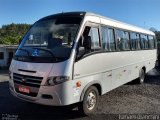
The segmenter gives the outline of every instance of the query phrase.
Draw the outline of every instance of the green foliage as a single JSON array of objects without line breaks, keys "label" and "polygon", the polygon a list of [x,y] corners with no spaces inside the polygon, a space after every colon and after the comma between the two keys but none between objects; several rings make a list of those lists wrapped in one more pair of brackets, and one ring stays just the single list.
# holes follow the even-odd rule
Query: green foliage
[{"label": "green foliage", "polygon": [[3,25],[1,29],[0,27],[0,44],[4,44],[9,45],[19,44],[20,41],[31,25],[25,24],[15,24],[13,23],[9,25]]}]

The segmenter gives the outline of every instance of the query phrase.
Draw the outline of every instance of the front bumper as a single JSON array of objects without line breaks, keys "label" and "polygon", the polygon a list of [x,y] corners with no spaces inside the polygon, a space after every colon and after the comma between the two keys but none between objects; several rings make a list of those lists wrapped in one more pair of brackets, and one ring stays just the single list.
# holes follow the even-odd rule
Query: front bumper
[{"label": "front bumper", "polygon": [[62,103],[61,99],[59,95],[59,90],[58,86],[41,86],[38,93],[36,97],[32,97],[27,95],[19,94],[21,93],[16,92],[14,85],[14,83],[10,81],[9,83],[10,85],[10,90],[12,95],[18,98],[26,101],[35,103],[40,104],[52,106],[62,106],[66,104]]}]

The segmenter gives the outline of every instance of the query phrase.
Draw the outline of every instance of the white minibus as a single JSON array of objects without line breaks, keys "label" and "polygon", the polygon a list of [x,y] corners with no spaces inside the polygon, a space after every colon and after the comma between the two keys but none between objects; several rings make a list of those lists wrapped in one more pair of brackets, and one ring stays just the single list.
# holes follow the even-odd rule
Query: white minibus
[{"label": "white minibus", "polygon": [[78,109],[87,115],[94,113],[98,104],[98,97],[124,84],[136,79],[138,83],[144,83],[145,74],[149,71],[154,68],[157,56],[155,35],[153,32],[131,25],[105,17],[93,13],[83,12],[68,12],[66,13],[61,13],[48,16],[41,19],[34,23],[25,35],[22,40],[14,56],[9,69],[9,74],[10,78],[9,83],[11,93],[18,98],[27,101],[40,104],[54,106],[63,106],[78,103]]}]

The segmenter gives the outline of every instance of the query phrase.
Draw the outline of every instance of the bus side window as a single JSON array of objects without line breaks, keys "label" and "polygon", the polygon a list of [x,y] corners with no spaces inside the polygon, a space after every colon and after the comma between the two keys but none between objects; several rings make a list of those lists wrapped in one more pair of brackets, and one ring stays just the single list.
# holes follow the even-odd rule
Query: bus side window
[{"label": "bus side window", "polygon": [[144,39],[142,33],[140,36],[140,43],[141,49],[144,49]]},{"label": "bus side window", "polygon": [[114,30],[112,28],[102,27],[102,45],[103,49],[105,49],[107,51],[115,51],[115,43],[114,34]]},{"label": "bus side window", "polygon": [[84,56],[84,55],[89,53],[92,52],[96,51],[102,48],[101,47],[99,36],[99,32],[97,27],[92,27],[86,26],[82,35],[80,38],[78,45],[77,51],[77,55],[79,59]]},{"label": "bus side window", "polygon": [[124,41],[124,49],[126,50],[130,50],[130,46],[129,37],[129,33],[126,31],[125,30],[123,35]]},{"label": "bus side window", "polygon": [[131,50],[136,50],[136,33],[131,32],[130,34],[131,46]]},{"label": "bus side window", "polygon": [[149,42],[149,48],[152,49],[154,48],[154,40],[153,36],[148,36]]},{"label": "bus side window", "polygon": [[92,51],[96,51],[101,49],[101,46],[99,36],[99,32],[97,27],[91,27],[88,37],[89,35],[91,39],[91,47]]},{"label": "bus side window", "polygon": [[129,33],[127,31],[117,30],[116,29],[117,43],[117,47],[119,51],[128,50],[130,50],[129,37]]},{"label": "bus side window", "polygon": [[140,34],[137,33],[136,36],[136,50],[140,50],[141,49],[140,46]]},{"label": "bus side window", "polygon": [[149,44],[147,35],[144,36],[145,40],[145,49],[148,49],[149,48]]},{"label": "bus side window", "polygon": [[[87,26],[86,26],[83,33],[80,38],[78,42],[77,51],[77,59],[81,59],[79,58],[83,57],[84,53],[85,55],[87,51],[85,49],[85,44],[87,43],[84,42],[86,37],[87,37],[91,28]],[[88,52],[89,52],[89,51],[88,50]]]},{"label": "bus side window", "polygon": [[141,45],[141,49],[148,49],[148,40],[147,35],[142,34],[140,35],[141,37],[141,43],[140,41]]}]

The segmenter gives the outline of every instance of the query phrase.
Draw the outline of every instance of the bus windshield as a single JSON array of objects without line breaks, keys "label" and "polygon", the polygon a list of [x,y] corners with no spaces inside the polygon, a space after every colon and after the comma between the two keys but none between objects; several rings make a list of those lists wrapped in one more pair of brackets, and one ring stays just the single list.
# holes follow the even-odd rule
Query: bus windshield
[{"label": "bus windshield", "polygon": [[80,25],[81,21],[82,18],[78,17],[56,17],[58,18],[54,18],[42,19],[36,22],[27,33],[24,37],[19,47],[16,52],[14,59],[22,61],[39,62],[56,62],[63,61],[69,58],[72,48],[73,47],[75,38]]}]

